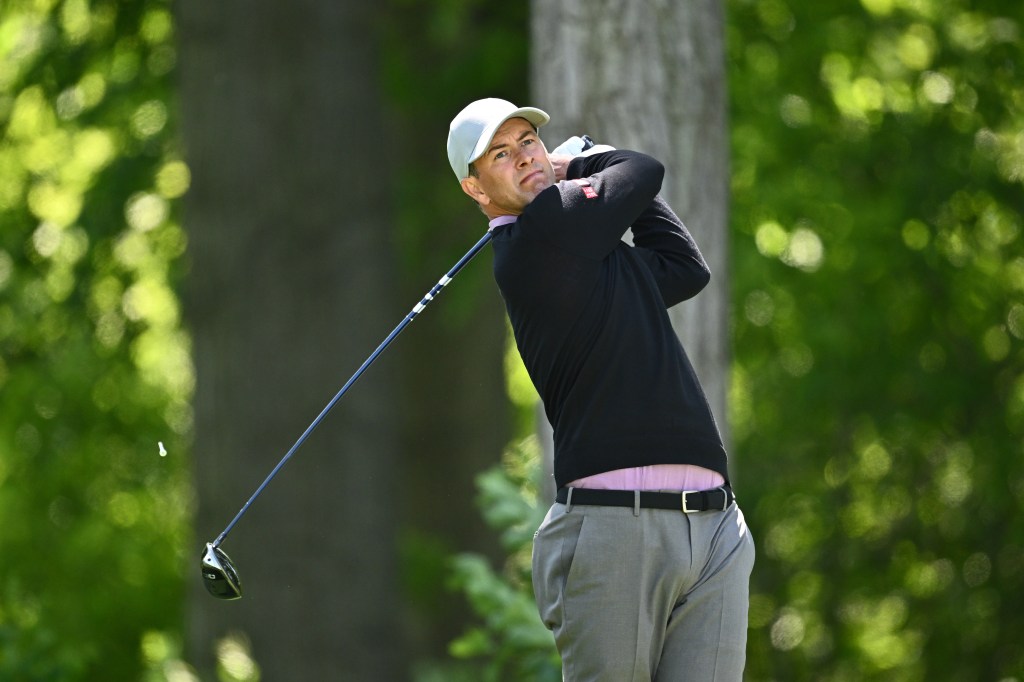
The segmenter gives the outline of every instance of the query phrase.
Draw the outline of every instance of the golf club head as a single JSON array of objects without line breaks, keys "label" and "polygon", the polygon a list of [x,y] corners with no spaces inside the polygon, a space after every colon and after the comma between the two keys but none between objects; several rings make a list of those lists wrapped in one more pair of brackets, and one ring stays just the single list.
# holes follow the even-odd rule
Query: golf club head
[{"label": "golf club head", "polygon": [[211,543],[207,543],[202,557],[201,568],[204,585],[210,594],[219,599],[229,600],[241,598],[241,586],[238,574],[231,560],[225,552]]}]

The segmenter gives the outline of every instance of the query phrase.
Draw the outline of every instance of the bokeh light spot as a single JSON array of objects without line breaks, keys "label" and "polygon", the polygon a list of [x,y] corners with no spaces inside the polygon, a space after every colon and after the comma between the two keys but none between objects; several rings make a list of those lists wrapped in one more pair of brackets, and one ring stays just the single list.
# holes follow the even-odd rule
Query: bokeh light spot
[{"label": "bokeh light spot", "polygon": [[931,65],[935,48],[935,37],[933,31],[927,26],[915,24],[900,38],[897,51],[900,60],[907,68],[917,71],[923,71]]},{"label": "bokeh light spot", "polygon": [[892,457],[883,445],[877,442],[873,442],[862,449],[859,455],[860,461],[859,471],[868,479],[879,479],[886,475],[891,469]]},{"label": "bokeh light spot", "polygon": [[106,93],[106,81],[100,73],[91,72],[82,77],[77,87],[78,91],[81,93],[83,107],[90,108],[96,106],[104,97]]},{"label": "bokeh light spot", "polygon": [[784,96],[780,105],[780,115],[784,123],[788,126],[794,128],[804,127],[811,122],[811,108],[809,102],[804,98],[793,94]]},{"label": "bokeh light spot", "polygon": [[108,516],[112,522],[121,527],[130,527],[136,524],[140,515],[140,510],[139,503],[134,496],[127,492],[120,491],[111,496],[108,506]]},{"label": "bokeh light spot", "polygon": [[42,222],[33,233],[32,238],[33,247],[38,254],[45,258],[49,258],[55,254],[61,243],[62,234],[60,228],[54,224],[49,222]]},{"label": "bokeh light spot", "polygon": [[130,125],[133,135],[140,139],[151,137],[159,133],[164,127],[167,121],[167,113],[166,106],[160,100],[151,100],[139,106],[131,117]]},{"label": "bokeh light spot", "polygon": [[42,220],[51,222],[63,227],[72,224],[81,214],[83,196],[77,192],[50,182],[41,182],[33,187],[28,193],[28,205],[33,214]]},{"label": "bokeh light spot", "polygon": [[167,202],[159,195],[148,193],[138,193],[131,196],[126,203],[125,214],[128,223],[132,228],[141,232],[147,232],[159,226],[167,217],[169,209]]},{"label": "bokeh light spot", "polygon": [[971,587],[977,587],[987,582],[991,574],[992,566],[991,560],[986,553],[978,552],[970,556],[965,562],[963,568],[963,575],[965,583]]},{"label": "bokeh light spot", "polygon": [[760,327],[768,325],[774,317],[775,307],[772,297],[766,292],[762,290],[754,290],[747,295],[744,302],[744,312],[747,319],[753,324]]},{"label": "bokeh light spot", "polygon": [[163,9],[154,9],[147,12],[143,18],[140,29],[140,35],[147,43],[154,44],[160,43],[169,39],[172,29],[172,21],[169,12]]},{"label": "bokeh light spot", "polygon": [[983,337],[982,344],[985,352],[989,359],[994,362],[998,362],[1005,359],[1010,353],[1011,345],[1010,338],[1005,328],[1001,325],[991,327],[986,331]]},{"label": "bokeh light spot", "polygon": [[871,13],[878,16],[888,16],[893,10],[893,0],[860,0],[861,5]]},{"label": "bokeh light spot", "polygon": [[[1007,327],[1009,331],[1015,338],[1024,340],[1024,304],[1016,303],[1011,306],[1007,316]],[[2,264],[2,260],[0,260],[0,288],[2,288],[3,278],[2,273],[3,269]],[[1,257],[3,252],[0,252]]]},{"label": "bokeh light spot", "polygon": [[789,240],[788,234],[784,228],[778,223],[774,221],[768,221],[758,226],[755,233],[755,244],[759,252],[766,257],[777,257],[781,255],[788,244]]},{"label": "bokeh light spot", "polygon": [[806,629],[804,619],[795,611],[788,609],[784,609],[782,614],[773,624],[770,631],[770,637],[772,645],[775,649],[782,651],[789,651],[796,648],[803,641]]},{"label": "bokeh light spot", "polygon": [[161,196],[169,199],[182,196],[188,189],[192,178],[188,167],[183,161],[171,161],[161,167],[156,176],[156,187]]},{"label": "bokeh light spot", "polygon": [[824,247],[819,237],[815,231],[806,227],[798,227],[792,234],[780,259],[788,265],[805,271],[812,272],[820,268],[824,257]]},{"label": "bokeh light spot", "polygon": [[954,91],[954,87],[950,78],[941,73],[933,72],[928,72],[922,77],[921,86],[921,92],[925,99],[934,104],[942,105],[947,104],[953,99]]},{"label": "bokeh light spot", "polygon": [[968,471],[963,466],[951,465],[941,474],[938,482],[940,499],[949,507],[958,507],[965,501],[973,489],[973,482]]},{"label": "bokeh light spot", "polygon": [[783,369],[792,376],[797,377],[802,377],[808,374],[814,366],[814,356],[812,350],[805,344],[797,343],[784,347],[779,355],[779,361]]},{"label": "bokeh light spot", "polygon": [[217,651],[218,667],[227,680],[258,680],[260,671],[256,663],[252,658],[248,641],[240,633],[223,638],[217,642]]},{"label": "bokeh light spot", "polygon": [[901,233],[904,244],[909,248],[916,251],[920,251],[927,247],[930,242],[931,236],[929,228],[921,221],[912,219],[906,222],[903,226]]}]

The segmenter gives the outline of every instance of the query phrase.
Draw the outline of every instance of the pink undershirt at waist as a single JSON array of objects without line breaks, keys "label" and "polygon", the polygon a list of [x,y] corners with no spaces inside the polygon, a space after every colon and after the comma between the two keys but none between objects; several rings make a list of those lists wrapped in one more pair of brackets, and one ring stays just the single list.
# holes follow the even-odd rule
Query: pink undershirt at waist
[{"label": "pink undershirt at waist", "polygon": [[578,479],[568,484],[568,487],[615,490],[667,491],[684,490],[694,491],[714,489],[724,484],[724,478],[717,472],[699,466],[680,464],[661,464],[615,470]]}]

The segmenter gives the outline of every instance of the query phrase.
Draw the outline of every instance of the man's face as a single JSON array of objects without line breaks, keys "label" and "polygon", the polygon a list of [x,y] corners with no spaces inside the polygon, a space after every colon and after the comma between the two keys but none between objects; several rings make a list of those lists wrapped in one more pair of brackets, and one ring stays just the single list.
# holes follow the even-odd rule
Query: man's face
[{"label": "man's face", "polygon": [[500,126],[484,154],[473,163],[479,177],[469,177],[462,181],[463,190],[481,205],[485,213],[491,218],[503,215],[519,215],[538,194],[555,183],[555,173],[543,144],[531,124],[523,118],[512,118]]}]

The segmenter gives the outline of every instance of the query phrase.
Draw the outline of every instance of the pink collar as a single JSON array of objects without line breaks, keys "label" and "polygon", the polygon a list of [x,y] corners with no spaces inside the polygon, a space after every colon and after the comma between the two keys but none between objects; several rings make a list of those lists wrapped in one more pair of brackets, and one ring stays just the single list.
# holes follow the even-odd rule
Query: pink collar
[{"label": "pink collar", "polygon": [[492,231],[498,227],[516,222],[519,216],[509,215],[501,215],[489,221],[489,231]]}]

